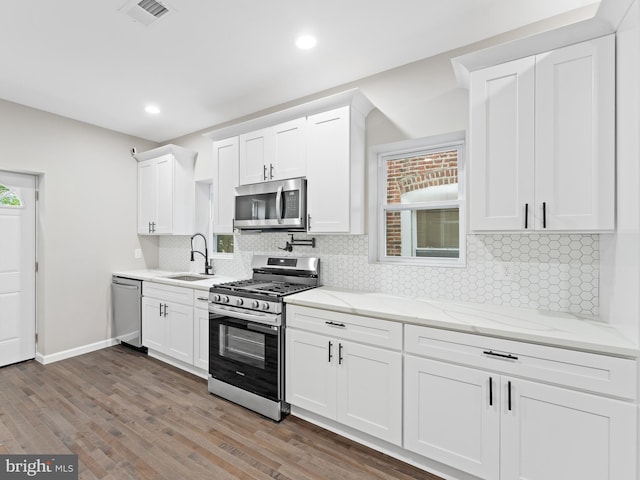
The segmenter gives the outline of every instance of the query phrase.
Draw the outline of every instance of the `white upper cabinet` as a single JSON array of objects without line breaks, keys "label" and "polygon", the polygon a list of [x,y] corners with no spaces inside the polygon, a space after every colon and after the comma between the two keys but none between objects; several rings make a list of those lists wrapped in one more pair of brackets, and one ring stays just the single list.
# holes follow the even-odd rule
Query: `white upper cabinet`
[{"label": "white upper cabinet", "polygon": [[554,230],[614,230],[615,172],[615,37],[611,35],[536,56],[536,171],[535,175],[537,210],[535,211],[536,227]]},{"label": "white upper cabinet", "polygon": [[305,132],[306,118],[300,118],[274,126],[243,134],[239,136],[239,156],[240,184],[244,185],[269,181],[301,177],[305,175]]},{"label": "white upper cabinet", "polygon": [[573,231],[605,231],[614,229],[615,169],[614,135],[615,131],[615,39],[612,35],[472,72],[470,87],[470,221],[472,230],[524,231],[529,230]]},{"label": "white upper cabinet", "polygon": [[193,233],[195,217],[195,196],[194,165],[196,153],[181,147],[173,145],[168,145],[135,155],[138,165],[138,234],[164,234],[189,235]]},{"label": "white upper cabinet", "polygon": [[313,233],[341,233],[360,234],[364,233],[365,200],[364,181],[364,147],[365,117],[357,110],[347,105],[336,109],[309,116],[307,120],[307,176],[308,184],[307,188],[308,232]]},{"label": "white upper cabinet", "polygon": [[213,142],[214,181],[213,182],[213,232],[216,234],[233,234],[233,227],[235,191],[234,190],[238,185],[239,174],[238,170],[239,166],[239,140],[237,136],[231,138]]},{"label": "white upper cabinet", "polygon": [[471,79],[470,94],[471,115],[470,150],[470,209],[472,230],[518,230],[531,227],[525,215],[528,208],[533,208],[534,196],[534,74],[535,58],[529,57],[474,72]]}]

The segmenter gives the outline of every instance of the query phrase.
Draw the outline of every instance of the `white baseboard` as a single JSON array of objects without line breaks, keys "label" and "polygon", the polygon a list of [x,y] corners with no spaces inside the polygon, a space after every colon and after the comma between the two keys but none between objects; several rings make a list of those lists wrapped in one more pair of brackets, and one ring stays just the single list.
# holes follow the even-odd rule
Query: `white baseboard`
[{"label": "white baseboard", "polygon": [[105,348],[118,344],[119,340],[113,339],[110,339],[79,347],[48,355],[43,355],[37,351],[35,358],[38,362],[44,365],[53,363],[62,360]]},{"label": "white baseboard", "polygon": [[149,349],[147,353],[149,357],[151,357],[185,371],[199,377],[204,379],[208,379],[208,372],[199,368],[176,359],[151,349]]},{"label": "white baseboard", "polygon": [[326,418],[291,404],[291,415],[295,416],[316,425],[394,458],[423,470],[446,480],[479,480],[478,477],[467,474],[456,469],[409,451],[403,448],[354,429],[330,419]]}]

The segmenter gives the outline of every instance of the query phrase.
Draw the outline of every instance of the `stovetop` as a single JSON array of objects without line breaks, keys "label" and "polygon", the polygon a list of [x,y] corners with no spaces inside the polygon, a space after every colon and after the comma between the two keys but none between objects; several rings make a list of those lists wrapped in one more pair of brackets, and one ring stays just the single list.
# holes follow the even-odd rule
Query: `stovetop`
[{"label": "stovetop", "polygon": [[271,281],[267,281],[256,279],[250,279],[246,280],[234,281],[215,285],[212,289],[219,293],[222,291],[228,291],[237,295],[240,295],[246,292],[251,293],[265,294],[276,297],[279,297],[303,291],[315,287],[312,285],[300,284],[288,282]]}]

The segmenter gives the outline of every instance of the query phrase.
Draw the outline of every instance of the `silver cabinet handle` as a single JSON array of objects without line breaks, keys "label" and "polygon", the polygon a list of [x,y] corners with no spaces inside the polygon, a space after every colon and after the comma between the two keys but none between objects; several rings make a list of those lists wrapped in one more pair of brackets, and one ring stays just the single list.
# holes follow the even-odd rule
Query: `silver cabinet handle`
[{"label": "silver cabinet handle", "polygon": [[168,308],[167,304],[164,304],[164,317],[167,317],[168,313],[168,309],[167,306]]},{"label": "silver cabinet handle", "polygon": [[269,175],[270,179],[273,179],[274,177],[273,172],[274,168],[273,164],[270,163]]},{"label": "silver cabinet handle", "polygon": [[265,165],[263,165],[263,180],[267,181],[267,166]]},{"label": "silver cabinet handle", "polygon": [[162,309],[163,305],[161,302],[159,305],[159,316],[163,316],[163,311]]},{"label": "silver cabinet handle", "polygon": [[310,213],[308,213],[307,218],[307,230],[310,231],[311,229],[311,217]]}]

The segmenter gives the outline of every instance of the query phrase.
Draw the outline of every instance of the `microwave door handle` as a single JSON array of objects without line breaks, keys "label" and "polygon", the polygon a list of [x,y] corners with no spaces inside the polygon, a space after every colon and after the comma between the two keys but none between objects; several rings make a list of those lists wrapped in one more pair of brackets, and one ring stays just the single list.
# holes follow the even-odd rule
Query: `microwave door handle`
[{"label": "microwave door handle", "polygon": [[283,187],[279,186],[277,190],[276,201],[276,216],[278,223],[282,223],[282,199]]}]

